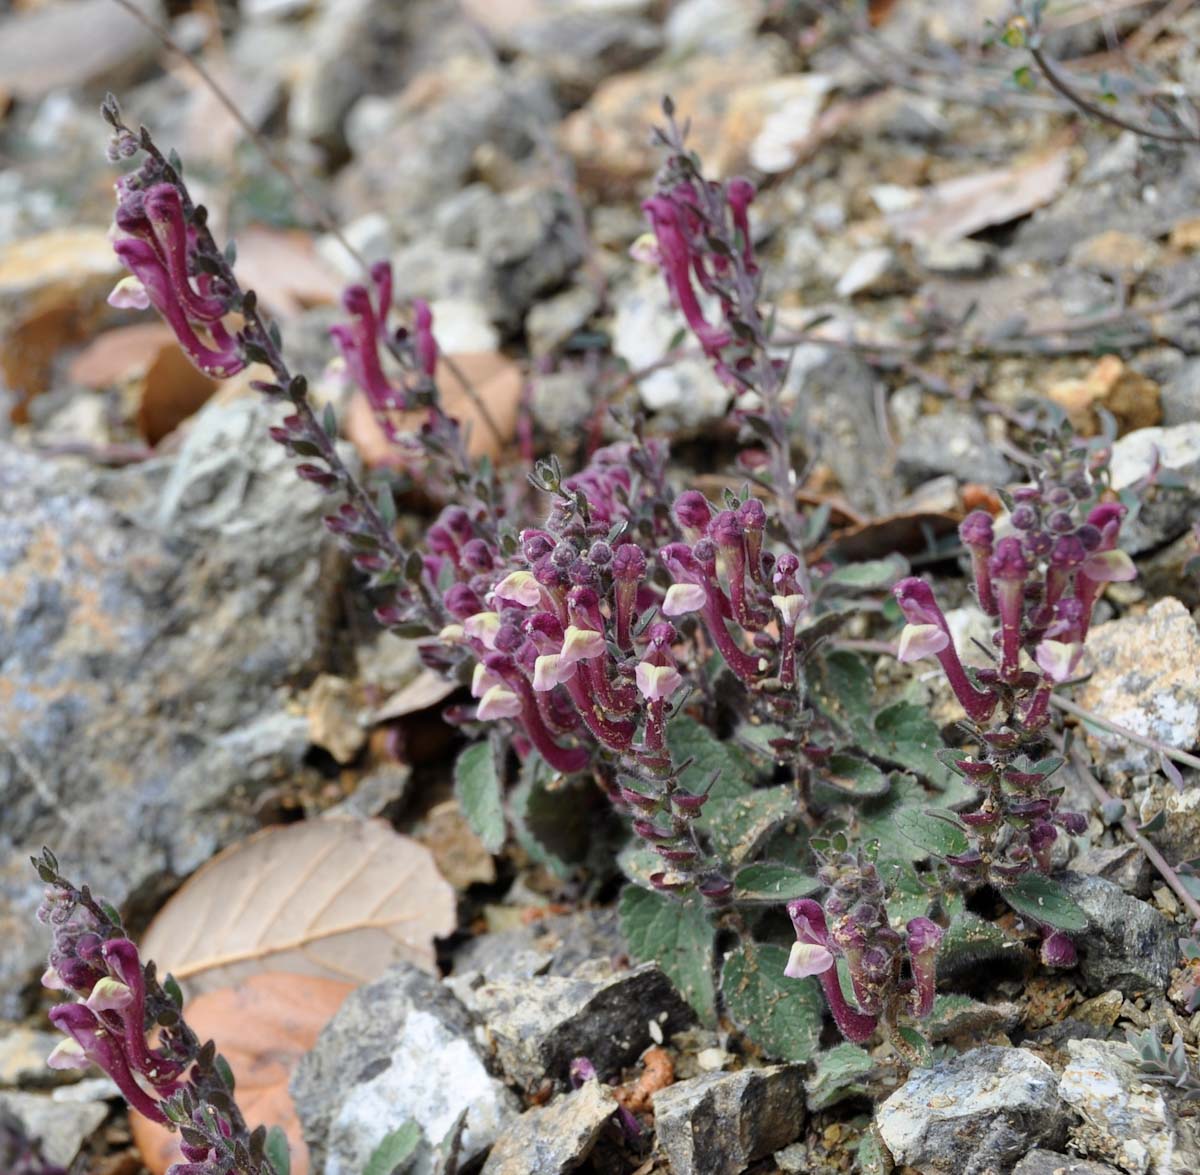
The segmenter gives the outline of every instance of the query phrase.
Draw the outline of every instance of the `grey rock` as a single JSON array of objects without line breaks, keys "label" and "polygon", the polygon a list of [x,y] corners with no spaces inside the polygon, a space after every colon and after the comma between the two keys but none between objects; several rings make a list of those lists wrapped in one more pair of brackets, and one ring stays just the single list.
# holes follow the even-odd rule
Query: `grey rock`
[{"label": "grey rock", "polygon": [[0,1093],[0,1111],[7,1111],[19,1120],[27,1137],[41,1142],[43,1155],[48,1161],[65,1167],[72,1163],[84,1142],[95,1132],[108,1116],[108,1106],[94,1102],[60,1102],[44,1094],[6,1091]]},{"label": "grey rock", "polygon": [[580,372],[568,370],[532,377],[531,410],[536,424],[550,437],[565,439],[577,434],[593,414],[595,407],[584,375]]},{"label": "grey rock", "polygon": [[[1139,734],[1181,750],[1192,748],[1200,738],[1200,632],[1187,609],[1178,600],[1167,598],[1158,600],[1146,613],[1119,618],[1093,628],[1089,636],[1086,655],[1093,673],[1077,695],[1079,705]],[[1113,733],[1089,731],[1087,740],[1107,769],[1125,772],[1155,771],[1159,752]]]},{"label": "grey rock", "polygon": [[1161,400],[1164,428],[1200,421],[1200,359],[1189,359],[1161,388]]},{"label": "grey rock", "polygon": [[1133,897],[1103,878],[1082,876],[1067,872],[1060,880],[1066,891],[1087,915],[1090,923],[1089,932],[1077,939],[1080,972],[1087,992],[1093,995],[1115,988],[1129,996],[1133,992],[1163,990],[1177,959],[1177,936],[1173,927],[1157,910]]},{"label": "grey rock", "polygon": [[1044,1061],[1024,1049],[987,1046],[969,1051],[931,1068],[915,1070],[904,1085],[889,1097],[877,1112],[875,1127],[897,1164],[907,1164],[927,1175],[986,1175],[992,1171],[1008,1171],[1033,1143],[1056,1144],[1065,1134],[1068,1110],[1060,1098],[1055,1073]]},{"label": "grey rock", "polygon": [[411,1119],[419,1123],[425,1138],[415,1170],[422,1175],[432,1171],[432,1148],[447,1135],[461,1111],[468,1110],[461,1154],[465,1162],[483,1153],[517,1114],[516,1098],[489,1073],[475,1040],[471,1017],[445,986],[414,967],[399,964],[373,983],[351,994],[293,1073],[290,1089],[312,1156],[312,1169],[325,1175],[360,1175],[372,1151],[386,1134]]},{"label": "grey rock", "polygon": [[1136,516],[1122,527],[1121,547],[1135,555],[1156,548],[1176,538],[1189,528],[1200,510],[1200,418],[1169,428],[1157,427],[1140,429],[1120,438],[1114,443],[1111,470],[1113,488],[1119,491],[1140,482],[1152,469],[1157,459],[1179,484],[1171,487],[1155,486],[1139,496],[1141,504]]},{"label": "grey rock", "polygon": [[389,97],[368,96],[358,101],[346,119],[346,136],[355,157],[340,175],[335,190],[344,216],[353,217],[376,208],[386,210],[396,231],[419,240],[443,198],[461,187],[478,164],[477,153],[484,148],[498,165],[502,161],[518,165],[534,148],[539,127],[555,124],[558,111],[548,83],[542,75],[518,68],[501,68],[464,53],[440,64],[436,70],[418,76],[399,94]]},{"label": "grey rock", "polygon": [[971,238],[963,238],[954,240],[935,239],[919,243],[915,250],[916,260],[922,268],[932,273],[943,275],[978,275],[986,272],[993,264],[997,251],[993,245]]},{"label": "grey rock", "polygon": [[1008,463],[989,442],[982,423],[974,416],[958,410],[947,409],[939,413],[921,417],[900,443],[897,456],[897,471],[910,488],[919,482],[941,474],[952,474],[960,480],[1002,485],[1011,480],[1012,471]]},{"label": "grey rock", "polygon": [[648,964],[617,973],[603,965],[577,971],[571,978],[540,975],[518,981],[458,982],[454,989],[483,1024],[509,1081],[524,1088],[534,1088],[545,1080],[565,1083],[571,1059],[587,1055],[603,1078],[633,1059],[652,1042],[649,1025],[654,1020],[665,1037],[692,1021],[694,1016],[656,965]]},{"label": "grey rock", "polygon": [[75,876],[118,904],[149,900],[256,826],[255,800],[266,787],[298,767],[309,744],[304,716],[289,712],[289,685],[318,671],[326,654],[330,604],[338,590],[337,565],[323,559],[322,496],[296,479],[286,455],[266,434],[277,414],[256,399],[206,407],[177,455],[116,472],[98,471],[8,447],[0,455],[0,577],[6,585],[0,609],[0,808],[5,814],[0,846],[0,1015],[20,1010],[19,990],[40,970],[47,938],[33,916],[41,892],[27,859],[43,845],[52,845]]},{"label": "grey rock", "polygon": [[1152,824],[1152,830],[1148,835],[1149,839],[1171,859],[1187,859],[1195,855],[1195,847],[1200,841],[1200,788],[1186,786],[1182,791],[1169,781],[1154,779],[1139,797],[1138,816],[1142,823]]},{"label": "grey rock", "polygon": [[60,1043],[62,1036],[58,1033],[42,1031],[17,1024],[0,1036],[0,1085],[30,1087],[58,1084],[64,1071],[49,1069],[46,1064],[47,1055]]},{"label": "grey rock", "polygon": [[1121,1175],[1117,1169],[1106,1164],[1078,1158],[1039,1148],[1028,1153],[1013,1170],[1013,1175]]},{"label": "grey rock", "polygon": [[561,286],[581,260],[581,244],[578,233],[559,194],[543,188],[525,188],[503,195],[494,212],[480,227],[478,246],[491,269],[493,290],[490,305],[492,319],[505,330],[515,330],[537,298]]},{"label": "grey rock", "polygon": [[1179,1118],[1167,1100],[1168,1087],[1145,1081],[1132,1065],[1123,1059],[1121,1043],[1079,1039],[1068,1043],[1070,1061],[1061,1075],[1060,1094],[1083,1118],[1083,1125],[1072,1132],[1076,1142],[1086,1154],[1111,1161],[1131,1175],[1190,1175],[1200,1169],[1200,1149],[1193,1120]]},{"label": "grey rock", "polygon": [[894,494],[886,476],[887,454],[875,423],[875,374],[856,354],[815,346],[801,346],[792,353],[786,394],[795,396],[800,420],[799,435],[816,449],[814,454],[830,466],[849,502],[870,514],[885,513]]},{"label": "grey rock", "polygon": [[[70,0],[0,18],[0,75],[7,93],[23,101],[34,102],[56,90],[128,85],[153,60],[159,46],[155,34],[132,14],[110,6],[105,0]],[[160,0],[136,0],[136,7],[153,20],[162,20]]]},{"label": "grey rock", "polygon": [[1149,860],[1137,845],[1126,843],[1113,846],[1091,846],[1072,861],[1070,866],[1073,872],[1083,875],[1100,877],[1116,884],[1127,893],[1141,899],[1148,897],[1154,872]]},{"label": "grey rock", "polygon": [[587,1157],[618,1107],[615,1097],[608,1088],[593,1080],[587,1082],[579,1089],[556,1097],[548,1105],[528,1110],[511,1123],[494,1145],[483,1168],[482,1175],[562,1175],[577,1168]]},{"label": "grey rock", "polygon": [[803,1065],[781,1065],[768,1068],[706,1074],[666,1087],[653,1097],[658,1144],[667,1156],[672,1175],[736,1175],[757,1158],[784,1147],[800,1134],[805,1120]]},{"label": "grey rock", "polygon": [[1150,555],[1139,560],[1138,567],[1139,573],[1138,584],[1152,600],[1168,596],[1176,598],[1191,612],[1200,607],[1200,580],[1190,565],[1200,551],[1200,543],[1191,531],[1187,531],[1177,539]]},{"label": "grey rock", "polygon": [[543,356],[554,350],[585,325],[599,307],[596,289],[590,283],[573,285],[559,293],[533,306],[526,317],[526,328],[532,353],[536,356]]},{"label": "grey rock", "polygon": [[539,974],[564,977],[598,959],[615,959],[626,950],[615,907],[578,910],[545,918],[517,929],[484,934],[470,940],[455,955],[453,970],[455,977],[466,977],[469,986],[482,978],[489,980],[523,980]]}]

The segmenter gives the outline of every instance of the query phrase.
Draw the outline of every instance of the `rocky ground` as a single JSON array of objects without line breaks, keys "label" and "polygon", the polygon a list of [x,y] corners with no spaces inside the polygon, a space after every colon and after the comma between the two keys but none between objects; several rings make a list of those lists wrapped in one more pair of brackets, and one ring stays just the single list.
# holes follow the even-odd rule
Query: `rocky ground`
[{"label": "rocky ground", "polygon": [[[120,270],[107,241],[112,177],[97,105],[106,89],[180,155],[216,226],[237,238],[243,279],[281,322],[289,351],[342,421],[347,455],[386,474],[393,461],[362,405],[329,367],[340,287],[361,277],[356,257],[393,260],[399,297],[431,300],[440,344],[468,370],[496,427],[476,417],[472,447],[501,463],[553,451],[570,467],[611,432],[609,409],[646,414],[650,431],[671,438],[679,484],[724,470],[737,447],[727,389],[684,342],[660,275],[630,255],[657,160],[649,132],[669,91],[708,169],[760,179],[756,229],[781,332],[800,335],[788,373],[808,462],[804,501],[831,511],[827,552],[876,559],[897,550],[944,573],[963,632],[979,617],[939,543],[967,510],[1021,474],[1016,436],[1028,396],[1055,402],[1085,434],[1111,430],[1113,487],[1141,503],[1124,540],[1140,579],[1110,588],[1073,704],[1184,753],[1200,744],[1200,582],[1194,569],[1200,474],[1200,152],[1088,119],[1047,87],[1013,81],[1025,57],[993,42],[1003,0],[874,2],[861,26],[850,6],[741,0],[136,0],[231,96],[253,139],[187,64],[113,0],[19,0],[0,17],[0,931],[0,1105],[45,1141],[49,1159],[103,1175],[163,1170],[105,1079],[65,1082],[42,1065],[53,1042],[35,980],[47,945],[28,855],[50,843],[69,873],[118,903],[140,935],[186,877],[260,828],[330,815],[391,822],[444,906],[406,962],[363,958],[314,1024],[287,1023],[246,1064],[280,1051],[290,1059],[255,1085],[307,1148],[309,1171],[357,1175],[386,1130],[412,1118],[435,1144],[465,1118],[463,1169],[510,1175],[587,1171],[721,1175],[864,1170],[1169,1175],[1200,1171],[1200,1134],[1186,1090],[1147,1081],[1122,1050],[1126,1029],[1180,1032],[1194,1073],[1199,1024],[1179,943],[1193,919],[1119,821],[1126,812],[1187,883],[1200,847],[1197,771],[1096,724],[1080,726],[1109,807],[1088,793],[1074,805],[1093,814],[1065,875],[1092,923],[1078,970],[1050,975],[1023,957],[988,961],[950,979],[936,1067],[903,1078],[882,1048],[865,1071],[771,1062],[723,1022],[704,1028],[655,964],[631,965],[602,869],[555,868],[520,839],[492,853],[468,827],[451,793],[454,735],[437,714],[449,691],[421,668],[413,642],[379,632],[319,524],[320,506],[266,435],[268,412],[240,378],[219,388],[188,366],[164,327],[104,302]],[[1085,77],[1129,76],[1173,96],[1200,88],[1200,11],[1188,4],[1078,2],[1053,6],[1048,48]],[[410,535],[431,515],[416,470],[393,469]],[[243,1036],[247,1005],[214,1012],[210,1032]],[[950,722],[949,699],[921,677],[905,686]],[[572,1091],[566,1069],[582,1055],[602,1074]]]}]

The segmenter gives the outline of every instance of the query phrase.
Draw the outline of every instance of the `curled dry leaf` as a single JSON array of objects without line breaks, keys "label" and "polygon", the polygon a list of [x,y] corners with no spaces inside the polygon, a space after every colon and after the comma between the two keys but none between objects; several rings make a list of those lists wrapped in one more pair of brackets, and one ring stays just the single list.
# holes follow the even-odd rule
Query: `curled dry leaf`
[{"label": "curled dry leaf", "polygon": [[[298,1060],[315,1045],[318,1035],[355,986],[350,983],[282,972],[263,972],[233,987],[213,989],[186,1004],[185,1017],[202,1040],[214,1039],[234,1073],[237,1101],[250,1128],[279,1126],[286,1133],[291,1153],[291,1175],[308,1175],[309,1161],[301,1125],[287,1087]],[[131,1111],[130,1122],[134,1140],[151,1175],[163,1175],[173,1163],[182,1162],[178,1134]]]},{"label": "curled dry leaf", "polygon": [[[466,378],[475,394],[473,398],[448,362],[439,360],[436,378],[446,413],[459,420],[468,434],[468,452],[473,459],[488,456],[495,461],[515,434],[522,390],[521,371],[515,363],[499,353],[467,353],[450,356],[453,366]],[[350,400],[345,417],[345,434],[354,444],[367,465],[373,467],[397,467],[406,464],[405,455],[397,452],[380,427],[364,395],[357,391]],[[426,414],[422,411],[403,414],[398,421],[401,430],[420,428]],[[484,405],[495,429],[490,428],[476,401]]]},{"label": "curled dry leaf", "polygon": [[397,960],[435,971],[434,937],[448,935],[455,927],[455,892],[438,872],[431,853],[416,841],[398,834],[382,821],[326,819],[267,829],[225,850],[202,868],[164,906],[143,938],[143,956],[155,960],[161,973],[173,973],[191,998],[265,971],[286,971],[360,984],[371,981]]},{"label": "curled dry leaf", "polygon": [[444,700],[460,687],[459,683],[429,668],[423,668],[412,680],[389,696],[371,715],[371,721],[376,723],[402,717],[429,709]]}]

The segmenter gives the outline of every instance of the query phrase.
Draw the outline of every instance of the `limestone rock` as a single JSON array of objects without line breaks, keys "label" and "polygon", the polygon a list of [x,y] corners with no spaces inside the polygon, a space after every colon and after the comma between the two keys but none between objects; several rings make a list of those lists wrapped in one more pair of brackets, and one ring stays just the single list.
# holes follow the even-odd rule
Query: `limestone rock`
[{"label": "limestone rock", "polygon": [[1054,1144],[1065,1134],[1067,1110],[1059,1095],[1058,1081],[1051,1067],[1025,1049],[989,1046],[971,1050],[929,1069],[919,1069],[877,1110],[876,1125],[881,1138],[898,1164],[906,1164],[928,1175],[985,1175],[993,1170],[1006,1170],[1034,1143]]},{"label": "limestone rock", "polygon": [[1177,935],[1169,922],[1152,907],[1127,894],[1116,885],[1099,877],[1065,873],[1061,880],[1066,891],[1088,916],[1090,923],[1089,932],[1078,937],[1079,968],[1088,992],[1093,995],[1116,987],[1129,996],[1133,992],[1163,990],[1177,959]]},{"label": "limestone rock", "polygon": [[1073,426],[1084,436],[1096,435],[1101,427],[1097,409],[1104,409],[1116,418],[1120,432],[1124,433],[1157,425],[1162,418],[1159,386],[1155,381],[1128,366],[1117,355],[1105,355],[1081,378],[1058,381],[1048,389],[1047,396],[1064,409]]},{"label": "limestone rock", "polygon": [[657,1092],[653,1097],[658,1143],[667,1156],[672,1175],[737,1175],[757,1158],[786,1146],[800,1134],[805,1120],[803,1065],[781,1065],[768,1068],[710,1073],[671,1085]]},{"label": "limestone rock", "polygon": [[425,1139],[414,1170],[420,1175],[431,1175],[433,1147],[445,1137],[464,1108],[468,1110],[461,1155],[465,1163],[488,1149],[517,1113],[516,1098],[489,1073],[476,1043],[470,1016],[445,986],[414,967],[399,964],[375,982],[352,993],[297,1068],[289,1085],[312,1157],[312,1170],[327,1175],[360,1175],[372,1151],[387,1133],[411,1119],[420,1125]]},{"label": "limestone rock", "polygon": [[45,1094],[5,1091],[0,1093],[0,1111],[8,1111],[19,1120],[28,1138],[41,1141],[43,1155],[48,1161],[65,1167],[72,1163],[84,1142],[98,1129],[108,1115],[108,1106],[96,1101],[61,1102]]},{"label": "limestone rock", "polygon": [[577,1090],[559,1095],[547,1105],[530,1109],[513,1121],[497,1140],[483,1168],[482,1175],[562,1175],[577,1168],[587,1157],[601,1132],[610,1122],[618,1107],[616,1099],[608,1087],[592,1079]]},{"label": "limestone rock", "polygon": [[[1144,615],[1124,617],[1095,627],[1088,636],[1086,658],[1094,672],[1077,692],[1078,704],[1138,733],[1185,751],[1200,741],[1200,636],[1188,610],[1177,599],[1160,599]],[[1088,729],[1088,742],[1111,770],[1143,773],[1157,768],[1157,752],[1112,733]]]},{"label": "limestone rock", "polygon": [[1192,1120],[1182,1121],[1167,1103],[1165,1087],[1144,1080],[1132,1065],[1121,1058],[1121,1043],[1090,1040],[1068,1041],[1070,1060],[1059,1082],[1061,1095],[1082,1117],[1085,1123],[1072,1134],[1087,1155],[1110,1160],[1124,1171],[1136,1175],[1188,1175],[1200,1169],[1200,1149]]}]

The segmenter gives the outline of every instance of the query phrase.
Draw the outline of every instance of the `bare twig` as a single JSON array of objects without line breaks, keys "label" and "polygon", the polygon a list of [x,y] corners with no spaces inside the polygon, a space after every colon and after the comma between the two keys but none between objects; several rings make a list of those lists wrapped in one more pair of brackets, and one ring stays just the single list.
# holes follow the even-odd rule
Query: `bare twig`
[{"label": "bare twig", "polygon": [[[1183,884],[1177,872],[1165,859],[1157,849],[1138,829],[1132,818],[1127,815],[1120,820],[1121,827],[1130,838],[1142,851],[1195,921],[1200,921],[1200,905]],[[1092,773],[1086,759],[1078,745],[1073,745],[1070,752],[1071,764],[1077,776],[1089,789],[1101,805],[1112,802],[1113,798]],[[1064,746],[1064,740],[1056,734],[1055,739],[1061,751]]]},{"label": "bare twig", "polygon": [[1084,721],[1101,727],[1132,742],[1157,752],[1179,763],[1200,770],[1200,758],[1187,752],[1179,750],[1149,736],[1143,735],[1117,722],[1100,716],[1057,694],[1052,696],[1051,703],[1058,708]]},{"label": "bare twig", "polygon": [[1135,123],[1092,101],[1074,88],[1041,51],[1036,45],[1028,45],[1030,55],[1043,75],[1052,87],[1081,111],[1093,118],[1144,137],[1175,144],[1200,144],[1200,134],[1194,131],[1170,132]]}]

